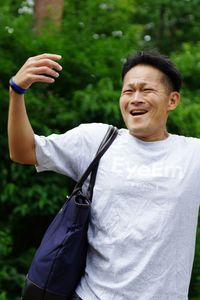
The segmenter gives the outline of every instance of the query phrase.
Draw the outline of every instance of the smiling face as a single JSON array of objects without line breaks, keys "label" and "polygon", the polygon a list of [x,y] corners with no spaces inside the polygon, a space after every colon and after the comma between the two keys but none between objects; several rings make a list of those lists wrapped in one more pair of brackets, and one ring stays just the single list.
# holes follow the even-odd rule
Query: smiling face
[{"label": "smiling face", "polygon": [[132,135],[145,141],[152,141],[161,140],[167,137],[166,124],[169,111],[175,109],[178,104],[180,96],[178,92],[171,91],[170,85],[162,72],[155,68],[149,65],[137,65],[127,72],[124,78],[121,96],[120,99],[120,107],[123,118],[126,125]]}]

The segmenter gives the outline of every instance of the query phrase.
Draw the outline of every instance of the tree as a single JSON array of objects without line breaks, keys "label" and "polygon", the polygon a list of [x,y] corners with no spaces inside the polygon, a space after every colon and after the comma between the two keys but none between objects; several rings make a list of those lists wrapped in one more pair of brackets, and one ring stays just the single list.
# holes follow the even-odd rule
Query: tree
[{"label": "tree", "polygon": [[143,45],[146,47],[155,47],[159,49],[163,53],[169,54],[173,51],[180,50],[183,43],[187,41],[194,42],[198,42],[200,38],[200,32],[198,29],[200,20],[198,11],[199,5],[199,0],[185,0],[181,1],[161,0],[136,0],[135,6],[136,8],[135,12],[133,16],[134,23],[144,24],[143,41],[144,41]]},{"label": "tree", "polygon": [[[180,1],[173,2],[169,0],[108,0],[104,3],[100,0],[65,0],[62,15],[62,21],[54,30],[52,21],[45,14],[41,30],[32,30],[36,21],[30,0],[1,0],[0,19],[0,62],[1,76],[0,80],[1,94],[1,133],[0,146],[1,152],[0,191],[0,300],[19,299],[24,278],[36,247],[39,243],[42,235],[50,220],[60,208],[73,183],[62,176],[47,172],[37,176],[33,167],[21,166],[10,161],[8,152],[6,128],[8,105],[8,80],[24,62],[28,57],[45,52],[52,52],[61,54],[63,58],[61,62],[63,70],[59,78],[53,86],[35,84],[27,93],[27,109],[34,129],[38,134],[47,135],[53,132],[61,133],[83,122],[104,122],[113,124],[119,127],[124,126],[119,112],[118,103],[121,86],[120,72],[123,61],[127,54],[144,47],[157,47],[161,52],[166,53],[175,61],[183,74],[184,84],[182,94],[182,102],[178,109],[171,114],[168,125],[170,132],[200,137],[200,118],[199,89],[200,71],[199,60],[200,46],[198,42],[200,38],[198,11],[198,5],[200,0]],[[200,295],[199,263],[200,231],[198,229],[197,248],[191,285],[190,295],[196,296]],[[59,1],[55,0],[54,3],[58,9]],[[47,1],[40,0],[40,5]]]},{"label": "tree", "polygon": [[61,24],[64,6],[64,0],[37,0],[35,1],[34,12],[34,29],[39,33],[45,29],[47,29],[47,24],[48,26],[49,22],[53,25],[58,28],[60,28]]}]

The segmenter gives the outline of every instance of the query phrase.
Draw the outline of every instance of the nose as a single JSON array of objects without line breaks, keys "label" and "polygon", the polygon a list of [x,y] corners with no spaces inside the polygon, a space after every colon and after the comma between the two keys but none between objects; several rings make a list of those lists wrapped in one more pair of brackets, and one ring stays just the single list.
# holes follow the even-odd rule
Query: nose
[{"label": "nose", "polygon": [[136,91],[131,95],[131,99],[130,103],[136,105],[144,103],[144,101],[141,93],[139,92],[141,91]]}]

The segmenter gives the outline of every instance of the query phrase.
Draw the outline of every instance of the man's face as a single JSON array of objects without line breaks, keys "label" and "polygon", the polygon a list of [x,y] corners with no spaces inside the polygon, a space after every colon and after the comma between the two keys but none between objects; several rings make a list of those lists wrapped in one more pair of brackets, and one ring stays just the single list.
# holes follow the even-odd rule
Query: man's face
[{"label": "man's face", "polygon": [[166,124],[169,111],[174,109],[178,104],[180,96],[178,92],[171,92],[162,72],[152,66],[146,65],[137,65],[128,71],[125,75],[120,100],[120,107],[123,118],[128,129],[131,134],[145,141],[154,141],[166,138],[167,133],[166,130]]}]

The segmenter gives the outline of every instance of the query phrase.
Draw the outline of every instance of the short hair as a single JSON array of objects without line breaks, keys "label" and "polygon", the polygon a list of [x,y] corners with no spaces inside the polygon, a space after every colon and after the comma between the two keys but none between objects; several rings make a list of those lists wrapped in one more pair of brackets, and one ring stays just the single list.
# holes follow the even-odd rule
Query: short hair
[{"label": "short hair", "polygon": [[128,56],[124,64],[123,64],[121,76],[122,76],[122,81],[129,70],[135,66],[140,64],[153,66],[154,67],[161,71],[166,77],[173,91],[177,91],[179,92],[181,87],[182,81],[181,75],[177,68],[167,56],[163,55],[156,51],[140,51],[135,54],[132,54]]}]

